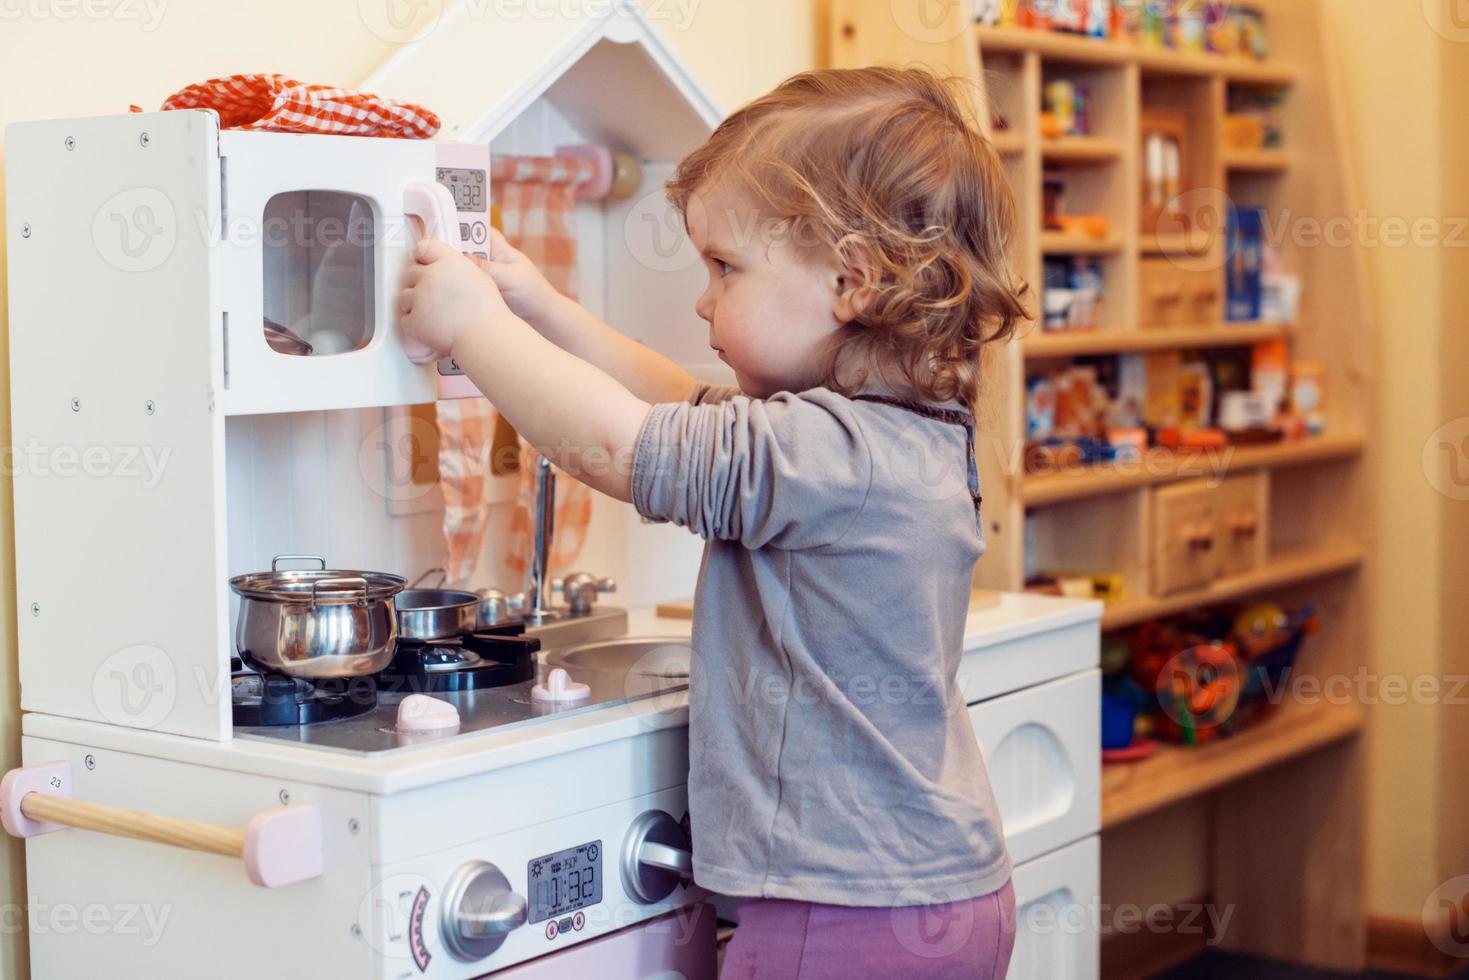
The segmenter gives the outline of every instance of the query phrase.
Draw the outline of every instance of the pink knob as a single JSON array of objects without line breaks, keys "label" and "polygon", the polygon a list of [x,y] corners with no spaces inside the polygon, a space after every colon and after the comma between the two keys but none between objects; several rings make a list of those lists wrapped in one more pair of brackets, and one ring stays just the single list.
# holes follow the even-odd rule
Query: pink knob
[{"label": "pink knob", "polygon": [[454,705],[440,699],[418,694],[408,695],[400,704],[395,723],[395,729],[400,732],[417,733],[443,731],[456,728],[460,725],[460,716]]},{"label": "pink knob", "polygon": [[574,682],[565,669],[557,667],[551,670],[546,679],[546,683],[534,685],[531,696],[534,701],[565,703],[589,698],[590,690],[589,685]]}]

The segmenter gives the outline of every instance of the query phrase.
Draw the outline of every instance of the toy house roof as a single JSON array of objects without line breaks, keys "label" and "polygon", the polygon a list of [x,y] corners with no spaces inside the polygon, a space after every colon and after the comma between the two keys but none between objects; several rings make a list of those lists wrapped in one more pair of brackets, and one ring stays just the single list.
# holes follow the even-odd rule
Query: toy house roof
[{"label": "toy house roof", "polygon": [[391,98],[421,103],[437,112],[443,121],[442,138],[478,142],[491,140],[539,98],[544,97],[588,140],[650,160],[674,160],[702,142],[723,115],[709,93],[667,43],[636,0],[612,0],[595,4],[519,3],[509,7],[480,0],[458,0],[416,39],[408,43],[367,79],[363,87]]}]

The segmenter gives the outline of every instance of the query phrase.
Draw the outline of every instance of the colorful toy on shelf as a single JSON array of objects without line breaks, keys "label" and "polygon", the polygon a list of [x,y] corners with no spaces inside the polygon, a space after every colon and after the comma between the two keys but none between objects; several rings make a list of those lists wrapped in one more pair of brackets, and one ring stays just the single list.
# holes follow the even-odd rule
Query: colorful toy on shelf
[{"label": "colorful toy on shelf", "polygon": [[1305,637],[1317,629],[1317,620],[1310,606],[1288,614],[1273,603],[1258,603],[1235,612],[1227,610],[1200,612],[1176,619],[1147,623],[1130,632],[1132,680],[1154,696],[1147,709],[1153,714],[1154,731],[1163,738],[1191,746],[1233,734],[1264,717],[1279,704]]},{"label": "colorful toy on shelf", "polygon": [[1113,602],[1123,597],[1125,590],[1125,577],[1120,573],[1047,572],[1032,577],[1026,581],[1025,591],[1034,593]]},{"label": "colorful toy on shelf", "polygon": [[1228,443],[1227,435],[1221,430],[1212,428],[1195,426],[1169,426],[1155,431],[1155,441],[1157,445],[1176,451],[1218,449],[1225,447]]},{"label": "colorful toy on shelf", "polygon": [[1141,0],[1139,18],[1139,42],[1143,47],[1161,49],[1171,47],[1173,34],[1171,23],[1173,16],[1172,4],[1168,2],[1156,3]]},{"label": "colorful toy on shelf", "polygon": [[1096,39],[1139,44],[1152,48],[1263,59],[1267,52],[1265,18],[1259,7],[1223,0],[977,0],[973,15],[983,25],[1057,31]]},{"label": "colorful toy on shelf", "polygon": [[1323,363],[1315,361],[1295,361],[1292,365],[1292,373],[1290,403],[1292,414],[1301,421],[1307,435],[1321,435],[1325,429],[1324,403],[1325,399],[1326,369]]},{"label": "colorful toy on shelf", "polygon": [[1264,60],[1268,55],[1268,41],[1265,16],[1259,8],[1244,4],[1235,4],[1231,11],[1231,16],[1235,24],[1234,35],[1237,39],[1238,47],[1234,53],[1251,57],[1257,60]]},{"label": "colorful toy on shelf", "polygon": [[1104,294],[1102,275],[1093,260],[1084,256],[1071,257],[1051,257],[1046,259],[1043,298],[1043,329],[1047,331],[1080,330],[1096,329],[1100,325]]},{"label": "colorful toy on shelf", "polygon": [[[1256,445],[1320,434],[1326,426],[1324,405],[1325,365],[1311,361],[1292,362],[1284,339],[1276,339],[1245,348],[1228,348],[1199,352],[1178,350],[1079,357],[1059,363],[1045,358],[1026,376],[1024,469],[1027,474],[1048,473],[1067,467],[1143,458],[1151,447],[1186,453],[1218,451],[1230,445]],[[1058,277],[1066,272],[1066,260],[1056,260]]]},{"label": "colorful toy on shelf", "polygon": [[1186,232],[1192,226],[1191,215],[1182,212],[1180,200],[1187,188],[1184,182],[1188,157],[1188,120],[1184,112],[1146,107],[1141,117],[1143,175],[1142,180],[1141,230],[1146,235]]},{"label": "colorful toy on shelf", "polygon": [[1228,211],[1226,237],[1226,296],[1225,305],[1226,319],[1230,321],[1256,321],[1260,319],[1262,293],[1261,280],[1264,242],[1264,213],[1262,209],[1231,207]]},{"label": "colorful toy on shelf", "polygon": [[1053,139],[1065,136],[1084,136],[1090,134],[1090,89],[1086,84],[1059,77],[1047,82],[1042,91],[1041,130],[1043,136]]}]

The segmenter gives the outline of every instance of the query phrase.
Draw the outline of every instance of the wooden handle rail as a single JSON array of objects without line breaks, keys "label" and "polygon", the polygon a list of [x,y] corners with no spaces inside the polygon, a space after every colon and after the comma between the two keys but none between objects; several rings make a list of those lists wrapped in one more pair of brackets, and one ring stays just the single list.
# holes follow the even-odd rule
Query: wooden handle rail
[{"label": "wooden handle rail", "polygon": [[21,813],[35,821],[46,821],[79,829],[120,836],[240,859],[244,857],[246,835],[243,830],[69,799],[30,791],[20,802]]},{"label": "wooden handle rail", "polygon": [[243,830],[72,799],[74,783],[70,762],[60,761],[11,770],[0,779],[0,823],[11,836],[29,838],[71,828],[138,840],[241,860],[250,881],[263,887],[276,887],[320,876],[324,869],[321,811],[315,806],[283,806],[255,814]]}]

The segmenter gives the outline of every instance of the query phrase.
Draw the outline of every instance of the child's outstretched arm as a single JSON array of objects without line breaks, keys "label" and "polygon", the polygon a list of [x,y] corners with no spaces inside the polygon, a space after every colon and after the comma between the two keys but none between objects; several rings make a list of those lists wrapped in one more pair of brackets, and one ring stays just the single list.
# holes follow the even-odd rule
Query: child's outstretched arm
[{"label": "child's outstretched arm", "polygon": [[604,370],[549,341],[509,308],[494,280],[442,241],[421,241],[398,298],[399,323],[407,334],[438,350],[451,353],[474,383],[524,438],[558,467],[594,489],[624,501],[630,501],[632,456],[638,434],[651,406]]},{"label": "child's outstretched arm", "polygon": [[530,259],[513,247],[498,229],[491,229],[490,260],[479,264],[493,278],[509,308],[557,346],[598,367],[622,383],[629,391],[649,402],[684,401],[692,393],[696,380],[678,364],[647,346],[629,338],[595,316],[584,307],[557,291]]}]

